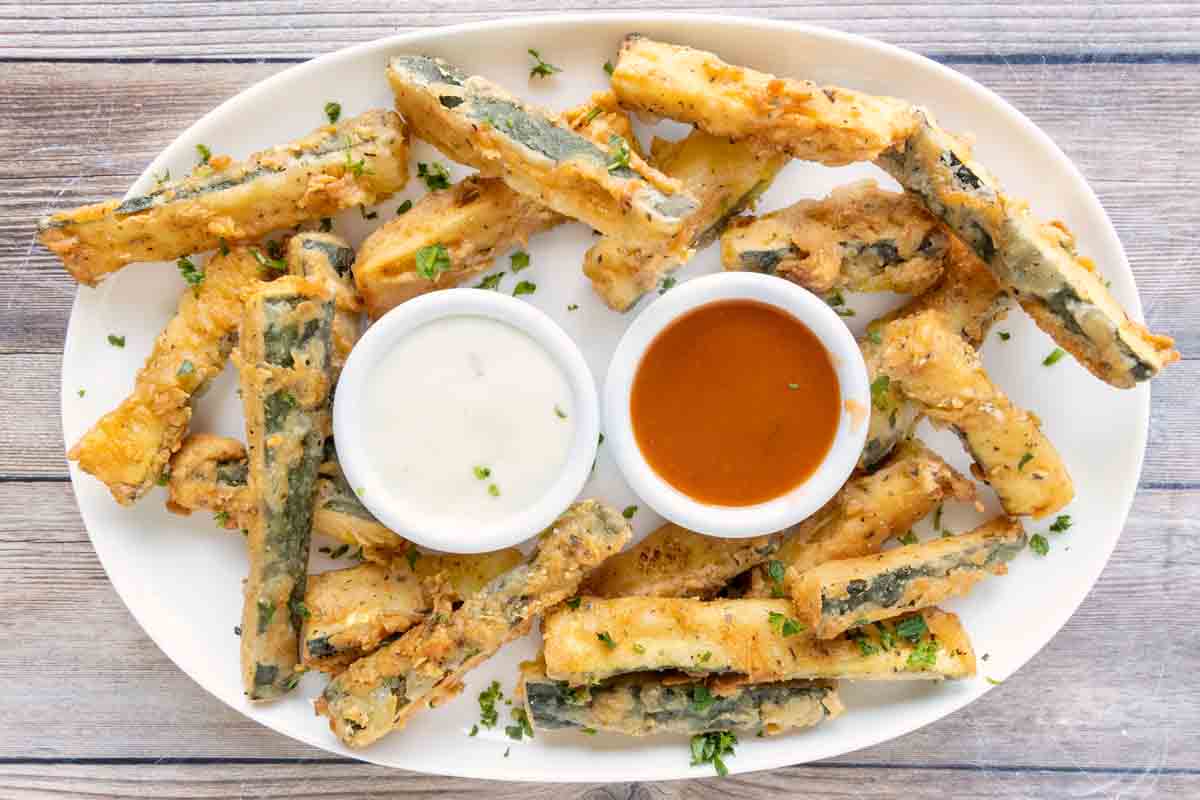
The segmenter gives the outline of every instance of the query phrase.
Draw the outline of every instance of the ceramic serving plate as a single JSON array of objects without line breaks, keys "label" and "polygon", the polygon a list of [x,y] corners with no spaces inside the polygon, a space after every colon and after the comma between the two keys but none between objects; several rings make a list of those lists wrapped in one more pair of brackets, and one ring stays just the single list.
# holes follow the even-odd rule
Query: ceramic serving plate
[{"label": "ceramic serving plate", "polygon": [[[418,32],[354,47],[290,68],[225,102],[186,131],[151,163],[132,189],[149,190],[154,172],[186,173],[194,163],[197,142],[236,157],[300,136],[324,122],[323,103],[338,100],[345,116],[393,104],[383,69],[389,55],[406,51],[438,55],[489,77],[535,103],[556,109],[574,105],[608,83],[602,67],[629,31],[713,50],[729,61],[780,74],[908,98],[932,108],[947,129],[975,133],[977,157],[1042,216],[1066,220],[1133,317],[1142,317],[1133,277],[1111,223],[1079,171],[1041,130],[988,89],[930,60],[878,42],[818,28],[740,18],[654,15],[531,18]],[[131,508],[118,507],[101,484],[71,467],[78,503],[93,544],[114,586],[142,627],[176,664],[216,697],[266,726],[314,746],[385,765],[426,772],[482,778],[549,781],[627,781],[712,775],[710,766],[690,767],[685,737],[630,738],[562,732],[513,743],[505,737],[506,705],[497,729],[467,736],[478,716],[477,693],[494,679],[511,692],[518,662],[535,654],[538,635],[513,643],[470,675],[463,695],[367,750],[352,752],[341,747],[311,707],[326,678],[308,674],[293,695],[274,704],[250,705],[241,694],[236,636],[246,564],[242,536],[220,531],[204,513],[186,519],[166,512],[161,489]],[[950,714],[990,690],[986,677],[1002,681],[1033,656],[1068,619],[1097,579],[1122,530],[1139,476],[1147,432],[1149,389],[1113,390],[1067,358],[1048,369],[1041,361],[1055,346],[1019,311],[997,328],[1012,332],[1007,343],[992,336],[982,350],[991,377],[1020,405],[1036,411],[1073,475],[1078,497],[1068,509],[1075,523],[1044,558],[1026,551],[1011,566],[1009,576],[984,582],[967,598],[948,605],[962,616],[978,654],[990,654],[977,679],[955,683],[845,684],[846,715],[819,728],[766,738],[744,737],[728,767],[738,773],[831,757],[897,737]],[[64,435],[69,444],[122,399],[157,333],[170,317],[184,284],[173,264],[138,264],[119,272],[97,289],[79,289],[66,338],[62,391]],[[583,225],[565,225],[531,242],[532,267],[520,275],[538,285],[527,299],[547,312],[579,343],[597,382],[603,383],[610,355],[626,325],[656,297],[647,297],[627,316],[606,310],[579,269],[592,233]],[[760,210],[771,210],[867,176],[895,185],[869,164],[834,170],[793,161],[761,200]],[[231,367],[199,402],[192,429],[242,437],[243,425]],[[609,455],[601,452],[595,474],[583,492],[620,508],[640,502],[622,481]],[[357,243],[404,199],[420,197],[425,188],[414,178],[404,195],[378,207],[379,220],[367,222],[356,209],[337,217],[334,229]],[[850,300],[859,313],[848,321],[857,333],[868,320],[900,298],[861,295]],[[921,434],[961,470],[969,465],[956,439],[924,428]],[[716,248],[709,248],[678,274],[681,281],[720,269]],[[528,47],[563,69],[551,78],[530,80]],[[981,516],[968,507],[948,507],[943,524],[960,531]],[[644,505],[632,522],[641,536],[659,522]],[[412,163],[446,159],[419,142]],[[685,128],[662,122],[654,131],[678,139]],[[124,350],[106,343],[110,332],[127,337]],[[339,565],[315,554],[314,571]],[[516,281],[508,274],[501,287],[509,292]],[[1044,531],[1046,523],[1029,523],[1030,532]],[[985,488],[990,514],[998,508]],[[468,171],[451,164],[456,180]]]}]

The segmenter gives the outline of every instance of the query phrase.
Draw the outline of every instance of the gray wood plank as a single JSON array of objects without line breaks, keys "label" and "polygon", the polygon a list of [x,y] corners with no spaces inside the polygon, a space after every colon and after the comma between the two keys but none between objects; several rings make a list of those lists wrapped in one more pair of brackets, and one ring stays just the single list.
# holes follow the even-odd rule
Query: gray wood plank
[{"label": "gray wood plank", "polygon": [[1091,2],[997,2],[993,0],[902,2],[895,0],[858,0],[836,4],[815,0],[756,0],[746,3],[712,0],[641,0],[619,4],[589,0],[522,0],[437,2],[420,8],[381,0],[328,0],[318,5],[269,0],[236,3],[208,2],[153,3],[145,0],[98,4],[71,2],[26,2],[0,4],[0,55],[12,58],[110,58],[116,56],[144,58],[302,58],[403,31],[535,13],[606,10],[730,13],[827,25],[938,55],[1051,53],[1073,57],[1093,53],[1194,53],[1200,49],[1200,27],[1196,26],[1197,8],[1193,3],[1120,0],[1099,5]]},{"label": "gray wood plank", "polygon": [[[1116,552],[1088,599],[1063,630],[1026,667],[975,704],[935,724],[893,742],[833,760],[835,764],[1054,769],[1139,767],[1157,770],[1200,769],[1200,751],[1185,744],[1200,736],[1200,702],[1192,680],[1200,667],[1193,622],[1200,613],[1200,596],[1189,589],[1200,581],[1200,490],[1141,492]],[[321,753],[266,730],[219,703],[187,678],[149,641],[112,590],[81,526],[68,484],[1,483],[0,488],[0,601],[4,646],[0,652],[0,704],[0,760],[28,758],[123,758],[322,757]],[[1071,558],[1065,546],[1086,547],[1086,532],[1073,532],[1056,540],[1052,558]]]},{"label": "gray wood plank", "polygon": [[[75,286],[55,259],[34,242],[34,220],[47,212],[122,194],[145,164],[181,130],[218,102],[281,68],[277,65],[122,65],[0,64],[0,138],[17,158],[0,159],[0,264],[7,279],[0,283],[0,352],[59,352]],[[1175,335],[1185,355],[1200,353],[1200,269],[1194,269],[1195,220],[1200,218],[1200,197],[1192,188],[1200,183],[1200,128],[1191,121],[1200,102],[1200,85],[1193,65],[1169,64],[990,65],[970,64],[959,68],[1008,98],[1048,132],[1076,162],[1098,192],[1127,248],[1152,327]]]}]

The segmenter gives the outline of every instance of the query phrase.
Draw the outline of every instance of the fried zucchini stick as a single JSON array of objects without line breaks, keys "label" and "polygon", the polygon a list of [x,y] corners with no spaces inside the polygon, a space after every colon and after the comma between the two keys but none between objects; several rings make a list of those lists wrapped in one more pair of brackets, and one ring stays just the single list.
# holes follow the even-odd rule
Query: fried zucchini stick
[{"label": "fried zucchini stick", "polygon": [[1101,380],[1122,389],[1153,377],[1166,365],[1180,358],[1171,338],[1150,333],[1144,326],[1131,320],[1106,287],[1093,262],[1077,253],[1074,236],[1059,222],[1047,224],[1035,219],[1025,202],[1005,195],[996,179],[974,160],[963,142],[940,128],[926,110],[916,113],[917,124],[909,137],[880,155],[876,163],[912,193],[965,242],[1043,330]]},{"label": "fried zucchini stick", "polygon": [[617,551],[631,538],[631,529],[620,513],[590,499],[571,506],[541,538],[527,561],[495,579],[453,611],[443,601],[437,612],[390,644],[357,661],[331,681],[316,704],[317,712],[329,717],[331,729],[347,746],[362,747],[405,725],[412,714],[444,702],[460,692],[464,675],[496,652],[504,644],[527,633],[536,615],[573,595],[586,572]]},{"label": "fried zucchini stick", "polygon": [[[629,672],[680,670],[696,676],[734,673],[753,683],[806,679],[856,679],[873,680],[957,678],[974,674],[974,656],[962,626],[954,615],[931,609],[920,612],[937,651],[921,642],[897,641],[889,651],[867,652],[849,635],[830,640],[815,639],[796,622],[791,601],[784,599],[699,600],[675,598],[583,598],[578,608],[563,607],[543,619],[544,653],[547,677],[574,685],[586,686]],[[927,658],[912,654],[924,646]]]},{"label": "fried zucchini stick", "polygon": [[904,397],[883,371],[879,361],[882,328],[893,320],[912,316],[930,310],[942,311],[950,325],[973,347],[978,349],[992,326],[1006,315],[1011,305],[1011,299],[977,257],[958,238],[950,237],[946,257],[946,270],[942,279],[934,289],[915,298],[896,311],[872,322],[865,337],[859,342],[867,367],[872,390],[872,404],[867,441],[858,465],[862,469],[874,469],[900,441],[910,436],[922,416],[920,406]]},{"label": "fried zucchini stick", "polygon": [[226,255],[217,255],[206,265],[201,283],[182,292],[176,314],[157,337],[153,349],[136,377],[132,393],[114,410],[102,417],[68,452],[68,458],[79,463],[80,468],[104,482],[119,505],[130,505],[150,490],[163,475],[172,454],[180,445],[190,421],[192,400],[222,371],[236,338],[246,300],[260,285],[259,265],[248,250],[236,247]]},{"label": "fried zucchini stick", "polygon": [[[784,155],[760,152],[746,143],[738,143],[694,129],[685,139],[675,142],[656,139],[651,144],[651,161],[655,167],[671,178],[678,179],[697,202],[698,208],[685,223],[685,235],[695,251],[713,242],[732,218],[748,207],[767,189],[778,173],[790,159]],[[597,292],[609,307],[618,311],[628,310],[645,293],[653,290],[666,275],[683,264],[686,259],[635,240],[606,236],[591,247],[585,255],[583,270]]]},{"label": "fried zucchini stick", "polygon": [[843,88],[823,87],[811,82],[781,78],[728,64],[712,53],[683,46],[658,42],[634,33],[624,39],[612,77],[612,86],[623,106],[644,113],[691,123],[715,136],[748,141],[766,151],[780,151],[803,160],[835,166],[870,160],[910,135],[915,123],[911,105],[898,99],[878,97]]},{"label": "fried zucchini stick", "polygon": [[438,587],[451,602],[461,602],[499,575],[514,567],[524,558],[518,549],[508,549],[476,555],[435,555],[409,551],[414,557],[410,563],[408,555],[392,558],[387,564],[369,563],[309,576],[305,599],[309,615],[305,617],[302,633],[302,660],[305,666],[328,672],[338,672],[354,660],[371,652],[423,619],[433,609],[434,597],[424,587],[425,579],[436,577]]},{"label": "fried zucchini stick", "polygon": [[791,681],[757,684],[718,679],[698,680],[679,674],[644,673],[624,676],[594,686],[576,687],[546,678],[544,663],[523,662],[517,696],[522,697],[534,730],[591,729],[636,736],[663,734],[693,734],[721,730],[756,730],[770,736],[791,729],[810,727],[840,716],[844,709],[834,683],[823,681]]},{"label": "fried zucchini stick", "polygon": [[836,290],[922,294],[942,277],[948,237],[940,225],[911,195],[882,191],[873,180],[867,180],[837,188],[823,200],[804,200],[760,217],[739,217],[721,236],[722,263],[726,270],[743,270],[778,275],[821,295]]},{"label": "fried zucchini stick", "polygon": [[951,328],[949,320],[939,311],[932,310],[891,322],[881,329],[880,365],[904,395],[922,405],[924,413],[936,423],[953,427],[975,462],[973,474],[993,487],[1004,509],[1009,515],[1042,517],[1062,509],[1074,497],[1073,483],[1058,453],[1040,429],[1040,421],[1031,413],[1018,408],[990,381],[975,350]]},{"label": "fried zucchini stick", "polygon": [[[496,258],[511,249],[524,247],[531,236],[568,221],[566,217],[509,188],[502,179],[471,176],[443,191],[432,192],[419,199],[409,211],[372,232],[361,246],[354,268],[355,279],[371,317],[377,319],[396,305],[426,292],[461,285],[491,268]],[[618,108],[611,92],[598,92],[582,105],[563,114],[561,120],[574,131],[594,141],[606,144],[612,135],[620,136],[636,150],[636,140],[628,116]],[[446,248],[450,267],[427,275],[417,271],[416,253],[438,244]]]},{"label": "fried zucchini stick", "polygon": [[701,597],[714,594],[732,578],[771,557],[780,547],[782,534],[740,539],[709,537],[667,522],[631,548],[612,557],[590,574],[585,581],[582,590],[586,594],[602,597],[632,596]]},{"label": "fried zucchini stick", "polygon": [[316,479],[330,425],[329,410],[333,300],[319,286],[289,275],[267,285],[248,301],[240,333],[239,350],[234,358],[239,370],[249,454],[248,486],[255,510],[247,517],[247,543],[250,567],[244,591],[241,643],[242,676],[245,694],[252,700],[270,700],[292,689],[298,680],[299,643],[313,513],[313,501]]},{"label": "fried zucchini stick", "polygon": [[376,110],[320,128],[301,139],[256,153],[244,162],[234,162],[227,156],[218,156],[196,168],[187,178],[164,184],[148,194],[121,201],[113,200],[51,215],[38,224],[42,244],[58,256],[78,282],[91,286],[128,264],[141,261],[167,261],[229,243],[256,240],[275,230],[283,229],[357,205],[372,205],[403,188],[407,180],[408,133],[398,113]]},{"label": "fried zucchini stick", "polygon": [[287,259],[290,273],[302,277],[323,288],[333,298],[335,310],[332,325],[332,348],[331,361],[334,385],[351,350],[361,334],[363,303],[356,290],[351,271],[355,257],[354,251],[344,239],[330,233],[303,232],[292,236],[288,244]]},{"label": "fried zucchini stick", "polygon": [[749,589],[744,596],[757,597],[784,597],[783,573],[788,566],[801,572],[828,561],[865,556],[878,552],[889,537],[900,536],[947,498],[967,502],[975,500],[975,486],[919,441],[914,439],[902,442],[885,465],[873,473],[852,477],[835,496],[813,515],[786,532],[783,545],[773,558],[780,563],[774,570],[760,565],[751,572]]},{"label": "fried zucchini stick", "polygon": [[604,148],[579,134],[547,112],[528,106],[481,76],[469,76],[443,60],[405,54],[391,59],[387,73],[396,99],[396,106],[414,127],[414,132],[456,161],[476,167],[484,177],[501,177],[510,188],[568,217],[580,220],[603,233],[631,240],[652,242],[671,253],[685,254],[689,246],[683,224],[698,206],[676,181],[651,168],[631,150],[628,142],[615,135]]},{"label": "fried zucchini stick", "polygon": [[787,589],[795,607],[797,618],[821,639],[832,638],[851,628],[893,617],[900,613],[931,607],[948,598],[967,594],[975,584],[988,575],[1006,575],[1006,564],[1026,546],[1026,535],[1019,521],[999,516],[967,533],[898,548],[882,554],[828,562],[802,572],[790,567],[787,574]]}]

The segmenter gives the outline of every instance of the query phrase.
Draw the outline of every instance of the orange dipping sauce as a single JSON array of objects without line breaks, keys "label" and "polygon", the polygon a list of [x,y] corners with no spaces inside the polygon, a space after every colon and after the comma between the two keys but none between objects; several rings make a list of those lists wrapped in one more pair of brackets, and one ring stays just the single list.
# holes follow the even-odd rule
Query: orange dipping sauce
[{"label": "orange dipping sauce", "polygon": [[840,386],[828,351],[807,326],[783,310],[752,300],[724,300],[703,305],[672,322],[651,343],[638,366],[631,393],[630,410],[635,441],[653,470],[675,489],[702,503],[725,506],[748,506],[772,500],[792,490],[813,474],[832,447],[841,414]]}]

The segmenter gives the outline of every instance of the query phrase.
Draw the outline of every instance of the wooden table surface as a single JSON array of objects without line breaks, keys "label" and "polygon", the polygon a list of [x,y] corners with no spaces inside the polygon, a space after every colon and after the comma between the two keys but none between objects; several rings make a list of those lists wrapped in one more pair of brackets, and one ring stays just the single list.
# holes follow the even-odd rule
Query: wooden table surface
[{"label": "wooden table surface", "polygon": [[1053,641],[1018,674],[971,706],[910,736],[825,762],[732,778],[668,783],[558,786],[491,783],[408,774],[330,757],[259,726],[212,698],[171,663],[144,634],[113,591],[89,544],[68,483],[58,409],[61,351],[75,286],[53,258],[34,243],[34,220],[45,213],[122,194],[154,155],[213,105],[295,62],[351,44],[417,28],[544,11],[619,9],[599,0],[326,0],[322,2],[0,2],[0,375],[0,797],[72,795],[157,797],[298,796],[753,798],[773,796],[947,798],[1200,797],[1200,445],[1200,302],[1200,192],[1200,4],[1138,0],[1050,3],[1027,0],[908,2],[897,0],[755,0],[745,6],[714,0],[631,3],[639,10],[734,12],[819,23],[906,46],[960,70],[1004,96],[1050,134],[1082,170],[1106,206],[1129,253],[1151,328],[1174,335],[1185,358],[1155,382],[1146,465],[1129,522],[1109,565],[1082,607]]}]

